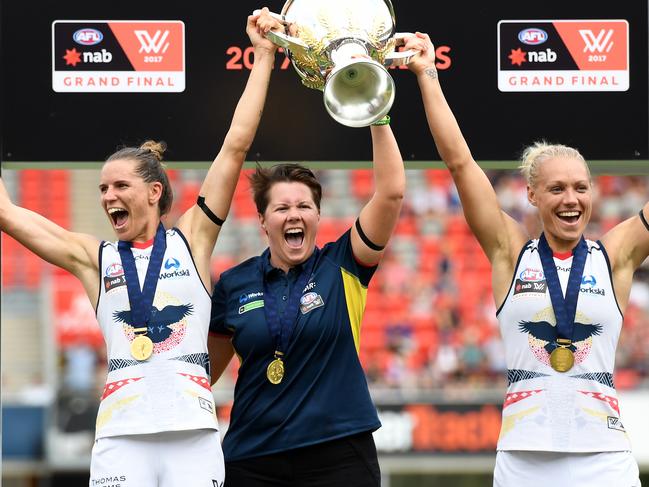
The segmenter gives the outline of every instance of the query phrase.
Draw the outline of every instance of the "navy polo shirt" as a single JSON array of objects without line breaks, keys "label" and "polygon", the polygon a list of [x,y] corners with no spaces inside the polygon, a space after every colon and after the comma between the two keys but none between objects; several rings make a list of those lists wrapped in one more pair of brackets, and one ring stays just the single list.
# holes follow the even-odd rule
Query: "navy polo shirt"
[{"label": "navy polo shirt", "polygon": [[239,460],[302,447],[366,431],[375,431],[380,425],[358,356],[361,321],[366,302],[367,286],[376,269],[359,264],[352,254],[349,230],[335,242],[329,243],[310,257],[314,262],[312,276],[301,294],[296,323],[284,357],[285,374],[281,383],[273,386],[266,377],[267,366],[274,358],[275,342],[268,328],[264,311],[264,274],[281,312],[284,301],[301,270],[301,265],[287,274],[270,266],[268,250],[223,273],[214,288],[210,332],[232,336],[232,343],[241,362],[236,383],[230,425],[223,442],[225,460]]}]

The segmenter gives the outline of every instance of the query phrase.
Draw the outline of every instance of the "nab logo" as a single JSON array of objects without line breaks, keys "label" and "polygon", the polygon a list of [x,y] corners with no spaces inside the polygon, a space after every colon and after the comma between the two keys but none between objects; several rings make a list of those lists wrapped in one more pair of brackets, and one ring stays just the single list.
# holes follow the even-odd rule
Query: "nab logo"
[{"label": "nab logo", "polygon": [[167,30],[163,31],[157,30],[152,37],[148,31],[144,30],[135,30],[134,32],[139,41],[141,46],[138,52],[140,53],[144,52],[148,54],[152,53],[157,54],[164,54],[168,49],[170,44],[166,41],[169,35],[169,31]]},{"label": "nab logo", "polygon": [[547,41],[548,35],[544,30],[537,28],[529,28],[523,30],[519,32],[518,37],[519,41],[525,44],[530,45],[538,45],[543,43]]},{"label": "nab logo", "polygon": [[530,51],[526,54],[528,54],[528,61],[531,63],[537,62],[540,63],[552,63],[557,60],[557,56],[556,52],[549,48],[544,51]]},{"label": "nab logo", "polygon": [[98,30],[90,28],[84,28],[76,31],[73,35],[73,40],[78,44],[87,46],[99,44],[103,39],[103,34]]},{"label": "nab logo", "polygon": [[180,262],[176,259],[172,257],[171,257],[166,260],[166,261],[164,265],[165,269],[168,270],[173,268],[174,269],[179,269],[180,267]]},{"label": "nab logo", "polygon": [[583,52],[588,52],[592,53],[597,52],[599,53],[610,52],[614,44],[615,43],[610,40],[614,32],[613,29],[606,30],[602,28],[596,36],[593,31],[589,29],[580,29],[579,32],[584,42],[584,47]]}]

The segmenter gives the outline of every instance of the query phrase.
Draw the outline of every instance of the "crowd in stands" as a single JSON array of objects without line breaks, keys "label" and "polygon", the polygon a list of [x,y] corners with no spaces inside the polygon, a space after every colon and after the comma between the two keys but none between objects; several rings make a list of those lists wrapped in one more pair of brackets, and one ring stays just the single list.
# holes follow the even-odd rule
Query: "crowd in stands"
[{"label": "crowd in stands", "polygon": [[[370,287],[362,329],[360,354],[370,385],[376,389],[427,390],[462,388],[504,389],[506,384],[504,353],[500,339],[495,304],[491,295],[489,264],[463,218],[458,196],[447,172],[439,169],[408,170],[408,191],[399,225]],[[636,274],[618,348],[616,386],[620,389],[649,387],[649,266],[645,264]],[[372,191],[371,171],[362,169],[348,170],[324,170],[320,172],[326,205],[322,209],[319,245],[336,238],[352,224],[354,216]],[[244,173],[237,188],[232,210],[218,243],[212,266],[213,276],[264,249],[265,245]],[[642,176],[594,176],[597,205],[586,234],[601,236],[617,222],[636,214],[649,198],[649,178]],[[540,229],[535,210],[527,201],[524,181],[512,172],[494,171],[490,175],[504,210],[527,226],[531,235],[538,235]],[[12,269],[39,266],[38,261],[26,258],[20,246],[14,245],[3,234],[3,293],[26,286],[37,289],[39,280],[31,274],[28,282],[12,279],[9,273]],[[174,212],[178,214],[195,202],[201,175],[199,171],[184,170],[171,172],[177,192]],[[28,192],[37,187],[29,178],[47,178],[46,171],[22,171],[13,190],[24,206],[41,205],[40,211],[52,205],[47,201],[35,200]],[[68,190],[71,199],[53,208],[63,213],[55,216],[67,226],[74,197],[72,187],[62,187],[59,197]],[[236,363],[230,367],[230,379],[236,374]],[[66,177],[57,172],[59,185]]]}]

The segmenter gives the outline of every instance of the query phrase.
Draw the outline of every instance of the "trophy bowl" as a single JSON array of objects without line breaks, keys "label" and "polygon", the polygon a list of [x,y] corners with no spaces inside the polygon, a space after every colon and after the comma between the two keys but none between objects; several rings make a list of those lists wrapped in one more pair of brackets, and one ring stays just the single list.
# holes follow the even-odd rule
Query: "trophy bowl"
[{"label": "trophy bowl", "polygon": [[305,87],[322,90],[326,111],[338,122],[349,127],[365,127],[381,119],[389,112],[395,97],[395,85],[385,66],[408,63],[415,53],[395,53],[395,47],[403,39],[403,34],[395,34],[395,21],[394,10],[390,0],[287,0],[280,15],[272,14],[286,25],[285,33],[270,31],[267,35],[270,40],[284,48]]}]

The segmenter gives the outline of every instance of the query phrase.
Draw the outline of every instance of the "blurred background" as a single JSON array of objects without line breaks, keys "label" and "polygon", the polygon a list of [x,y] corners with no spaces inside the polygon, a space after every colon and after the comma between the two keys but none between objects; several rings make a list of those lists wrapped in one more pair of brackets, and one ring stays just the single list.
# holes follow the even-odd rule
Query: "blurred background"
[{"label": "blurred background", "polygon": [[[38,212],[69,229],[111,240],[115,239],[99,204],[98,184],[101,161],[121,145],[136,145],[149,138],[165,140],[175,200],[167,225],[194,202],[208,165],[218,150],[251,66],[251,51],[244,30],[246,16],[263,5],[249,0],[230,3],[131,1],[96,2],[43,0],[37,9],[27,1],[3,0],[0,4],[0,159],[3,180],[14,202]],[[539,139],[576,146],[592,165],[596,204],[587,236],[596,239],[617,223],[636,214],[649,197],[649,162],[648,3],[636,0],[609,2],[547,0],[541,4],[509,0],[475,5],[464,2],[428,3],[394,0],[398,31],[428,31],[436,45],[440,80],[477,161],[488,171],[504,210],[527,226],[531,236],[539,233],[538,217],[525,198],[525,184],[513,168],[523,147]],[[507,375],[490,286],[489,264],[466,226],[454,185],[440,163],[429,133],[414,77],[406,70],[392,69],[398,93],[391,112],[392,126],[407,164],[408,190],[400,223],[370,288],[361,336],[361,358],[383,425],[376,433],[385,487],[490,486]],[[2,484],[11,487],[86,486],[96,413],[106,373],[105,347],[91,306],[77,280],[42,261],[2,233],[1,240],[1,292]],[[302,87],[290,64],[278,53],[265,113],[212,260],[213,276],[266,248],[244,174],[257,163],[297,161],[316,169],[324,190],[318,245],[333,240],[350,226],[372,191],[370,139],[366,129],[348,129],[327,117],[320,93]],[[91,26],[100,30],[111,21],[182,21],[182,66],[172,73],[183,90],[100,92],[83,87],[63,93],[54,85],[68,76],[147,76],[128,63],[116,42],[86,46],[72,41],[72,30]],[[623,419],[643,473],[649,474],[649,417],[649,264],[637,271],[618,349],[616,381]],[[612,68],[577,65],[556,37],[535,48],[516,39],[526,28],[558,29],[559,22],[577,19],[587,23],[595,59],[608,48],[622,49],[623,65]],[[222,431],[226,430],[237,363],[233,363],[214,388]],[[568,92],[532,83],[547,78],[585,76],[580,90]],[[543,52],[557,63],[532,63],[531,51]],[[517,48],[528,52],[527,62],[515,64],[510,56]],[[69,65],[71,51],[94,54]],[[514,76],[518,84],[503,90],[502,76]],[[616,28],[615,46],[605,43],[607,31]],[[284,2],[273,0],[267,6],[279,13]]]},{"label": "blurred background", "polygon": [[[490,266],[465,223],[455,189],[445,169],[408,170],[408,192],[400,222],[370,288],[362,327],[360,356],[384,426],[375,434],[387,486],[416,485],[489,485],[500,424],[500,411],[506,384],[506,369],[490,286]],[[87,485],[89,455],[94,437],[95,417],[106,374],[105,347],[89,301],[77,279],[43,261],[3,234],[2,239],[2,322],[3,476],[5,486],[50,485]],[[96,187],[98,169],[56,170],[3,170],[3,179],[16,202],[41,213],[68,228],[113,240],[112,231],[99,205]],[[620,397],[622,417],[643,470],[649,469],[649,444],[646,408],[649,403],[649,267],[645,264],[636,274],[617,354],[615,382]],[[324,188],[318,246],[335,239],[350,226],[372,191],[372,173],[366,169],[327,169],[316,172]],[[240,180],[229,217],[220,236],[212,262],[213,276],[266,248],[248,188],[247,169]],[[623,219],[633,216],[649,198],[649,176],[595,176],[597,203],[586,236],[597,237]],[[537,211],[527,203],[523,179],[508,170],[489,172],[504,210],[527,225],[531,235],[539,234]],[[170,170],[176,201],[167,223],[194,203],[205,170]],[[238,363],[235,359],[214,389],[222,431],[226,430]]]}]

